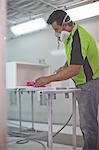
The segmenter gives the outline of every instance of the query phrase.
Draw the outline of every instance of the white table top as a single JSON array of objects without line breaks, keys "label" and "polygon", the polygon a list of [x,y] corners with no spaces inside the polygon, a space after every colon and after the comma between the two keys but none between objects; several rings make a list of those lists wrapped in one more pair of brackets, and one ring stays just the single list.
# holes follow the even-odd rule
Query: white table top
[{"label": "white table top", "polygon": [[44,93],[70,93],[79,91],[82,89],[72,88],[58,87],[43,87],[37,88],[30,86],[17,86],[16,88],[10,89],[8,90],[13,90],[20,91],[18,90],[25,91],[34,91],[34,92],[38,91]]}]

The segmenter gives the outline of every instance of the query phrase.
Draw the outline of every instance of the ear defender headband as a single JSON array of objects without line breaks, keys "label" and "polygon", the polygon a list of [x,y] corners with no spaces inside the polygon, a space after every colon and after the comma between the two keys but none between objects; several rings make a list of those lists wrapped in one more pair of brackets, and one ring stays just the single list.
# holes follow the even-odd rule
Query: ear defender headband
[{"label": "ear defender headband", "polygon": [[63,20],[62,25],[67,24],[71,22],[71,20],[70,18],[67,22],[66,20],[69,16],[68,17],[67,13]]}]

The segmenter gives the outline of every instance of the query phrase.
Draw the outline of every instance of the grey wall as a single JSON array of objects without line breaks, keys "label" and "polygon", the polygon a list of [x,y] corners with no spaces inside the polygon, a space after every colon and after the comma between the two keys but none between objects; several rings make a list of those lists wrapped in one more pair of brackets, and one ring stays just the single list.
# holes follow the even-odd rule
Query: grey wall
[{"label": "grey wall", "polygon": [[[44,58],[47,64],[51,64],[52,68],[51,69],[52,72],[63,64],[64,64],[65,60],[65,55],[57,56],[53,56],[51,55],[51,51],[56,50],[57,44],[56,37],[55,39],[54,32],[49,28],[45,29],[45,30],[34,33],[20,37],[11,40],[7,40],[7,61],[23,61],[27,62],[38,63],[39,61],[39,59]],[[61,97],[60,94],[56,101],[55,99],[53,102],[53,105],[54,115],[53,119],[55,123],[64,123],[71,113],[72,109],[71,108],[71,100],[65,99],[63,94]],[[79,23],[87,29],[94,37],[98,44],[99,42],[99,28],[98,30],[99,24],[99,16],[97,17],[96,17],[78,22]],[[18,96],[13,93],[9,92],[8,95],[8,115],[9,119],[17,119],[18,117]],[[47,109],[48,111],[47,105],[40,105],[40,101],[39,103],[36,99],[34,100],[35,106],[35,111],[34,113],[35,121],[46,122],[47,120]],[[22,106],[23,114],[22,116],[24,120],[31,120],[31,111],[30,109],[31,105],[30,101],[30,97],[26,95],[24,95],[22,99],[24,101]],[[71,80],[67,80],[69,81],[59,83],[58,85],[65,86],[74,86],[72,81]]]}]

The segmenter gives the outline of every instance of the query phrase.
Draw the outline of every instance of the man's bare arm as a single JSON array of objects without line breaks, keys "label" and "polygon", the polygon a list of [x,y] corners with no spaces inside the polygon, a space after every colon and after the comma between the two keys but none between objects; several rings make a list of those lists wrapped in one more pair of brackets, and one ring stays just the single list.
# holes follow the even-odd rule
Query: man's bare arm
[{"label": "man's bare arm", "polygon": [[67,61],[63,66],[56,70],[55,69],[55,73],[57,73],[61,71],[66,67],[68,66]]}]

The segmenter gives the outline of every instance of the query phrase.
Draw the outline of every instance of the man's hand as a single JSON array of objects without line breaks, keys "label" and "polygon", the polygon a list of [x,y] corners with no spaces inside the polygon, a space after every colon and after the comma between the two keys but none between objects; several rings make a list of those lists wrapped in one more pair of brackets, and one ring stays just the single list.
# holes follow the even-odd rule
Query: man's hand
[{"label": "man's hand", "polygon": [[50,76],[43,76],[45,77],[41,77],[35,80],[36,84],[35,82],[36,86],[43,86],[50,83],[51,81],[50,80]]}]

